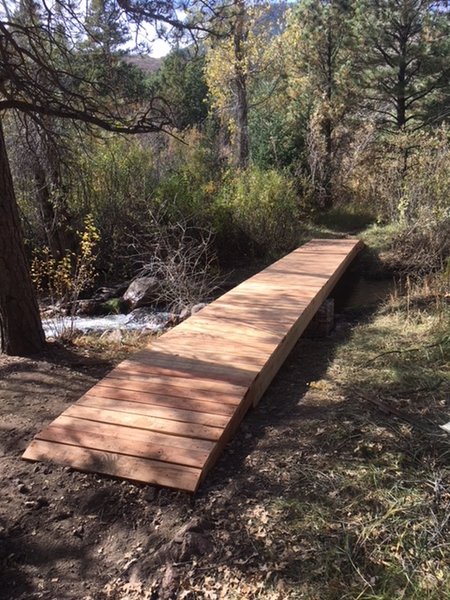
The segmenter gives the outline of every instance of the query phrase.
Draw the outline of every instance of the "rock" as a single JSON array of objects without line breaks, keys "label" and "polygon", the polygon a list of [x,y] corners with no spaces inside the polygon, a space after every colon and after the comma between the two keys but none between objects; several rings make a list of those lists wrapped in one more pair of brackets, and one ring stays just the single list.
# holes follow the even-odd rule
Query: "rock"
[{"label": "rock", "polygon": [[205,303],[198,303],[191,308],[191,315],[192,315],[197,313],[207,306],[207,304]]},{"label": "rock", "polygon": [[138,278],[132,281],[125,293],[123,295],[123,299],[128,305],[132,309],[138,308],[143,306],[147,306],[155,302],[160,288],[160,281],[155,277],[148,276]]},{"label": "rock", "polygon": [[123,336],[122,331],[119,329],[115,329],[113,330],[108,330],[103,333],[100,337],[101,340],[113,344],[119,344],[122,342]]},{"label": "rock", "polygon": [[119,314],[128,312],[128,306],[126,302],[120,297],[115,297],[103,302],[99,306],[101,313],[106,315],[111,314]]},{"label": "rock", "polygon": [[128,282],[112,287],[105,286],[99,288],[93,293],[92,299],[98,302],[102,303],[115,298],[122,296],[129,286]]},{"label": "rock", "polygon": [[335,313],[334,312],[334,300],[330,297],[322,304],[316,313],[303,334],[303,338],[316,339],[320,339],[329,336],[334,326]]},{"label": "rock", "polygon": [[25,484],[21,483],[18,487],[18,491],[23,494],[28,494],[30,493],[30,489]]},{"label": "rock", "polygon": [[77,302],[75,314],[78,315],[91,316],[95,316],[100,314],[99,302],[93,299],[87,299],[83,300],[80,300]]},{"label": "rock", "polygon": [[80,300],[77,302],[75,314],[78,316],[99,316],[111,314],[118,314],[128,308],[128,304],[124,302],[122,298],[114,297],[105,301],[93,298]]},{"label": "rock", "polygon": [[191,316],[191,309],[187,307],[186,307],[179,313],[178,318],[180,322],[181,322],[185,320]]}]

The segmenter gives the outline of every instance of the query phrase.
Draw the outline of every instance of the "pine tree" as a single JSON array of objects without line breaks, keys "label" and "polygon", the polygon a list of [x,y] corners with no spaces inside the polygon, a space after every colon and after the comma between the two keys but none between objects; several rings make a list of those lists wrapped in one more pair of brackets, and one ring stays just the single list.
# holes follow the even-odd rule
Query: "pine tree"
[{"label": "pine tree", "polygon": [[205,57],[202,51],[195,52],[193,48],[179,48],[173,50],[164,60],[152,83],[152,87],[154,94],[166,99],[170,104],[174,125],[180,130],[196,125],[202,124],[208,115],[207,92],[208,94],[204,73]]},{"label": "pine tree", "polygon": [[446,118],[450,97],[450,21],[446,3],[427,0],[359,0],[357,10],[358,32],[364,52],[360,56],[360,67],[364,76],[365,106],[375,115],[380,126],[389,130],[414,130]]}]

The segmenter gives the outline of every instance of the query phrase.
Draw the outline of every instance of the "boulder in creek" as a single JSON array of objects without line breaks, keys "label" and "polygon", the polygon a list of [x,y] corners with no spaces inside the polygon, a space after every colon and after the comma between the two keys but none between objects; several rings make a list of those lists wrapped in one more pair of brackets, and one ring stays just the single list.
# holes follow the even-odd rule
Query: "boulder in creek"
[{"label": "boulder in creek", "polygon": [[97,289],[93,294],[92,299],[96,301],[101,303],[122,296],[129,286],[129,282],[127,282],[114,286],[104,286]]},{"label": "boulder in creek", "polygon": [[123,296],[123,299],[127,304],[131,310],[150,305],[156,301],[160,290],[160,281],[155,277],[148,276],[144,277],[140,277],[132,281]]}]

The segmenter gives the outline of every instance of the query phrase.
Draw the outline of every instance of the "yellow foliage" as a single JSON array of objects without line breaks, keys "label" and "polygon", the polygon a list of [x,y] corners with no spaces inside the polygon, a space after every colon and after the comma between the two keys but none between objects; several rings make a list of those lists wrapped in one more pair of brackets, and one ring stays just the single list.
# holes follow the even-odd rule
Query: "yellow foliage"
[{"label": "yellow foliage", "polygon": [[246,77],[249,95],[260,80],[268,81],[277,77],[280,71],[279,58],[278,38],[269,31],[261,26],[264,14],[269,10],[271,4],[265,3],[260,5],[247,7],[245,16],[244,31],[240,44],[241,54],[237,56],[235,48],[233,35],[217,40],[209,40],[206,58],[205,75],[210,94],[211,105],[218,113],[224,125],[226,125],[232,137],[236,130],[235,111],[235,79],[238,71]]},{"label": "yellow foliage", "polygon": [[79,249],[78,254],[69,250],[59,261],[52,256],[49,249],[45,247],[36,252],[32,261],[31,274],[33,281],[40,292],[49,294],[53,303],[60,302],[68,304],[70,310],[74,309],[80,293],[92,283],[97,275],[95,267],[96,255],[96,248],[100,239],[100,234],[94,223],[92,215],[88,215],[85,220],[83,231],[77,232],[79,240]]}]

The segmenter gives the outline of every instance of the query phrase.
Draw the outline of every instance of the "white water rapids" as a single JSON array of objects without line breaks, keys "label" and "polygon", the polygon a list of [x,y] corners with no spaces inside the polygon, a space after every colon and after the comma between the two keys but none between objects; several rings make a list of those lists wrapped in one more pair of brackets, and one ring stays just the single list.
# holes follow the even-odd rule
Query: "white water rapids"
[{"label": "white water rapids", "polygon": [[159,312],[137,319],[131,314],[127,315],[123,314],[100,316],[95,317],[79,316],[72,317],[64,316],[59,316],[43,320],[43,326],[46,337],[51,338],[58,337],[66,330],[78,331],[82,333],[101,333],[107,331],[121,330],[122,331],[140,330],[152,333],[156,333],[160,331],[165,327],[171,316],[169,313]]}]

